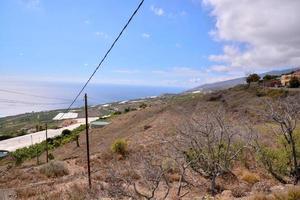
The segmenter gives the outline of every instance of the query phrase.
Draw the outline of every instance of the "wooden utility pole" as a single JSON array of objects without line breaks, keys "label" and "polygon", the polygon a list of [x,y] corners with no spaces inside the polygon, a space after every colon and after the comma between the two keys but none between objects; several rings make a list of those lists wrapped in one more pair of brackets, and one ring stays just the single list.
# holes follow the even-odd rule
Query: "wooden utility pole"
[{"label": "wooden utility pole", "polygon": [[87,99],[87,95],[86,93],[84,98],[85,100],[85,110],[86,126],[86,137],[87,151],[87,155],[88,177],[89,188],[91,189],[91,183],[90,168],[90,159],[89,144],[89,132],[88,117],[88,106]]},{"label": "wooden utility pole", "polygon": [[46,122],[45,129],[46,141],[45,146],[46,144],[46,160],[47,164],[49,159],[48,158],[49,155],[48,152],[48,139],[47,128],[47,124]]}]

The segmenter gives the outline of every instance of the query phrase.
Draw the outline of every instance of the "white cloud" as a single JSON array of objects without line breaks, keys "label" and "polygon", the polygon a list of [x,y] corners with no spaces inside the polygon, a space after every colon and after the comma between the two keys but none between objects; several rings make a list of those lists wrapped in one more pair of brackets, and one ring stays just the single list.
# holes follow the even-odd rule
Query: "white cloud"
[{"label": "white cloud", "polygon": [[97,32],[99,31],[95,32],[95,35],[98,37],[105,38],[103,39],[108,39],[109,37],[109,35],[103,32]]},{"label": "white cloud", "polygon": [[151,35],[148,33],[142,33],[142,37],[147,39],[150,38]]},{"label": "white cloud", "polygon": [[158,7],[156,7],[152,5],[150,8],[150,9],[155,15],[159,16],[163,16],[165,13],[165,12],[162,8]]},{"label": "white cloud", "polygon": [[[300,11],[299,13],[300,4],[299,0],[245,0],[203,0],[205,6],[211,6],[211,15],[216,19],[215,28],[211,33],[217,41],[221,41],[225,43],[222,54],[209,56],[209,60],[228,66],[226,70],[240,71],[242,73],[250,69],[259,71],[274,68],[280,68],[300,65]],[[214,68],[218,70],[222,68]]]}]

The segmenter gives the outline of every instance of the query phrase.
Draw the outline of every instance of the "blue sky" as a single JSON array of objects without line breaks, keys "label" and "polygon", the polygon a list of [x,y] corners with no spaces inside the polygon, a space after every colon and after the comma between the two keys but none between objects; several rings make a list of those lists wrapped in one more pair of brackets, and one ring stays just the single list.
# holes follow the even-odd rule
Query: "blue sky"
[{"label": "blue sky", "polygon": [[[0,22],[1,26],[0,41],[1,46],[0,53],[0,68],[1,76],[24,79],[40,79],[56,81],[84,81],[95,67],[126,21],[139,2],[135,0],[123,1],[118,0],[70,1],[66,0],[60,1],[29,0],[25,1],[15,0],[9,0],[0,2]],[[217,51],[221,48],[210,37],[208,33],[213,26],[212,21],[199,2],[180,0],[168,0],[164,1],[152,0],[146,0],[142,8],[108,58],[102,68],[92,81],[119,84],[158,85],[166,85],[188,87],[194,84],[192,79],[197,79],[201,69],[210,64],[206,56]]]},{"label": "blue sky", "polygon": [[[187,88],[210,82],[238,77],[250,72],[259,72],[299,65],[300,61],[298,54],[300,47],[289,41],[299,41],[299,17],[293,9],[297,8],[299,1],[288,0],[284,7],[276,0],[257,1],[209,0],[146,0],[143,6],[99,71],[92,82],[99,83],[133,85],[166,86],[173,86]],[[84,82],[94,69],[139,2],[138,0],[76,0],[1,0],[0,5],[0,79],[8,81],[14,80],[23,81],[31,80],[61,82]],[[268,13],[264,11],[265,6],[269,6]],[[283,29],[277,28],[283,25]]]}]

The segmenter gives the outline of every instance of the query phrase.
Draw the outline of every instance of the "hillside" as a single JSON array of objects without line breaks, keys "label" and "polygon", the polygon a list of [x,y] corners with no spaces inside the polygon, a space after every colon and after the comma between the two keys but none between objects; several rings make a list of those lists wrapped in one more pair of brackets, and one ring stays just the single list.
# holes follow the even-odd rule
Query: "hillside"
[{"label": "hillside", "polygon": [[[240,77],[242,78],[239,78],[223,81],[213,83],[205,84],[199,86],[189,90],[186,92],[201,91],[206,92],[219,90],[226,89],[233,87],[240,84],[244,84],[245,82],[245,77]],[[270,71],[265,73],[259,74],[262,77],[268,74],[269,75],[280,75],[292,72],[297,70],[300,69],[300,68],[293,68],[289,69],[283,70],[278,70]]]},{"label": "hillside", "polygon": [[[300,97],[297,92],[278,90],[272,90],[255,87],[238,86],[233,88],[210,94],[186,94],[146,100],[143,107],[141,102],[125,103],[119,109],[134,108],[108,119],[112,123],[102,129],[91,129],[90,135],[92,182],[92,190],[87,190],[85,138],[84,131],[80,134],[80,147],[76,147],[76,141],[71,141],[50,151],[56,161],[63,161],[64,167],[69,171],[56,176],[47,176],[41,169],[45,166],[45,152],[39,157],[40,163],[36,166],[36,159],[27,160],[19,166],[15,166],[13,159],[8,158],[1,161],[0,174],[1,174],[0,187],[6,195],[19,199],[93,199],[101,197],[120,199],[145,199],[136,193],[134,188],[146,196],[151,196],[151,188],[158,188],[155,192],[155,199],[164,199],[167,190],[168,199],[175,199],[180,187],[181,195],[186,194],[181,199],[192,199],[203,196],[209,193],[210,183],[207,177],[201,176],[190,168],[186,168],[185,175],[181,177],[184,164],[182,159],[174,159],[180,156],[176,149],[181,147],[176,139],[180,136],[180,132],[187,128],[184,124],[186,120],[191,118],[201,120],[206,118],[206,114],[216,113],[220,108],[226,112],[226,117],[237,126],[245,125],[246,121],[251,124],[252,128],[258,129],[263,139],[271,143],[276,140],[261,126],[265,125],[263,119],[258,110],[264,110],[266,100],[271,102],[279,98],[291,98],[295,101],[299,101]],[[289,186],[280,185],[257,161],[252,150],[245,151],[234,162],[232,168],[232,174],[224,174],[217,179],[217,187],[218,193],[224,192],[220,195],[224,197],[227,190],[227,199],[240,198],[262,192],[266,193],[286,191]],[[111,146],[119,137],[127,141],[127,149],[124,154],[112,153]],[[160,175],[161,166],[166,172]],[[93,113],[99,108],[91,108]]]}]

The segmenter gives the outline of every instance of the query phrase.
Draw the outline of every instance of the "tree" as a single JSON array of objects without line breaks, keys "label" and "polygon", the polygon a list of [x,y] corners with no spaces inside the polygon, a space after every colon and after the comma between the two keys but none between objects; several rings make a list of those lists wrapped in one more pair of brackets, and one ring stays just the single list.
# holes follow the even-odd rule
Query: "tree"
[{"label": "tree", "polygon": [[[191,169],[205,178],[209,179],[211,183],[211,192],[213,196],[217,193],[216,186],[216,178],[225,174],[232,174],[231,169],[233,162],[239,155],[239,154],[249,142],[245,140],[244,145],[241,141],[243,138],[243,132],[248,129],[241,128],[238,124],[233,124],[228,120],[225,119],[225,114],[223,111],[219,111],[214,114],[208,114],[206,118],[194,118],[187,121],[183,128],[179,129],[179,135],[177,138],[177,146],[183,148],[182,153],[184,155],[187,165],[191,167]],[[244,134],[245,138],[252,134]]]},{"label": "tree", "polygon": [[299,98],[293,97],[297,100],[289,98],[277,100],[276,102],[266,102],[267,108],[265,112],[266,122],[270,123],[277,125],[276,127],[272,127],[272,131],[276,137],[275,143],[276,149],[261,143],[258,137],[255,141],[257,147],[260,159],[268,171],[278,180],[283,183],[292,182],[285,179],[288,176],[292,177],[294,185],[298,183],[300,179],[300,168],[299,157],[300,153],[299,148],[300,141],[299,134],[295,131],[298,120],[300,116],[300,109]]},{"label": "tree", "polygon": [[264,76],[263,79],[263,80],[268,81],[268,80],[272,80],[278,77],[279,76],[274,75],[270,75],[268,74]]},{"label": "tree", "polygon": [[289,80],[289,84],[290,88],[299,88],[300,86],[300,82],[298,78],[296,77],[292,77],[290,81]]},{"label": "tree", "polygon": [[254,73],[255,74],[251,74],[246,78],[246,82],[249,84],[252,82],[258,82],[260,80],[260,76],[259,75]]}]

